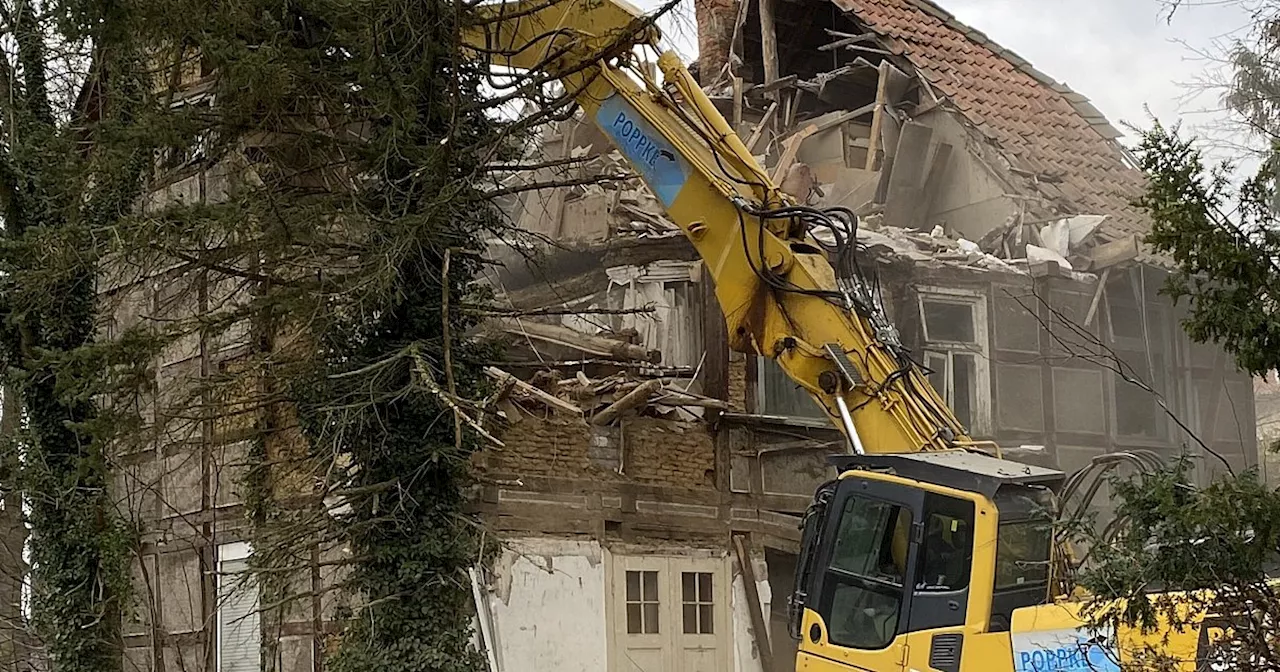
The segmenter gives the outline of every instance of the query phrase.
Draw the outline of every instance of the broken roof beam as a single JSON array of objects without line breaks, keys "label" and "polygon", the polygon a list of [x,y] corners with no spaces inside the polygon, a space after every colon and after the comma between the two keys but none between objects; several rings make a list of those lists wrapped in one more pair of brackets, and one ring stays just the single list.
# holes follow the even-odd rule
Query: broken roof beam
[{"label": "broken roof beam", "polygon": [[780,89],[795,85],[798,79],[798,75],[792,74],[785,77],[778,78],[768,83],[755,85],[746,90],[750,94],[762,93],[771,93]]},{"label": "broken roof beam", "polygon": [[585,334],[566,327],[527,320],[508,319],[496,320],[503,332],[516,336],[523,337],[560,346],[595,356],[623,361],[638,361],[658,364],[661,360],[661,351],[649,351],[640,346],[625,342],[604,337]]},{"label": "broken roof beam", "polygon": [[877,170],[884,159],[883,153],[886,147],[895,148],[897,141],[896,137],[890,142],[885,142],[881,135],[889,122],[887,108],[896,103],[905,92],[911,78],[887,60],[882,60],[879,65],[879,76],[876,94],[870,140],[865,168],[869,170]]},{"label": "broken roof beam", "polygon": [[[851,35],[844,37],[833,42],[817,47],[818,51],[829,51],[842,48],[851,45],[874,41],[876,37],[874,33],[862,33],[864,34]],[[835,31],[828,30],[828,34]]]},{"label": "broken roof beam", "polygon": [[503,385],[510,385],[514,391],[518,391],[541,402],[547,406],[573,414],[582,415],[583,412],[581,408],[556,397],[495,367],[489,366],[484,369],[485,376]]}]

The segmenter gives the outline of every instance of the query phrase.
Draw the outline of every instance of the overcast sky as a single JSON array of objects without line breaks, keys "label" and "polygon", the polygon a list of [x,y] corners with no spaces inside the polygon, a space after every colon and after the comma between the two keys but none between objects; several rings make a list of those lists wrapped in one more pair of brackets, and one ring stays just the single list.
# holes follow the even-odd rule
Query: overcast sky
[{"label": "overcast sky", "polygon": [[[1086,96],[1122,131],[1124,122],[1148,126],[1144,104],[1163,122],[1184,121],[1184,127],[1221,136],[1217,130],[1228,117],[1220,110],[1220,91],[1196,92],[1218,70],[1210,56],[1220,56],[1233,39],[1247,36],[1250,15],[1243,3],[1230,0],[1188,0],[1168,19],[1168,6],[1161,0],[939,0],[939,4],[969,25],[1031,62],[1034,66]],[[691,11],[685,7],[681,18],[666,22],[665,30],[683,54],[690,58],[694,51]],[[641,5],[650,9],[658,4],[652,0],[642,0]]]}]

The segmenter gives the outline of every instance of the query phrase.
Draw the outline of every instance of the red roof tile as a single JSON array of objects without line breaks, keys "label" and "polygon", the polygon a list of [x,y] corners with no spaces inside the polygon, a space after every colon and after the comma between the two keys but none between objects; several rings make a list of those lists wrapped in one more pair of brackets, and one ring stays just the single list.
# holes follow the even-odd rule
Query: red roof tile
[{"label": "red roof tile", "polygon": [[[1129,203],[1141,190],[1142,174],[1127,162],[1122,149],[1111,139],[1120,135],[1086,99],[1031,67],[1025,60],[999,46],[927,0],[832,0],[886,40],[894,53],[901,53],[974,123],[978,122],[1014,166],[1032,172],[1045,172],[1065,177],[1071,202],[1066,206],[1080,214],[1103,214],[1111,216],[1097,234],[1105,240],[1148,231],[1148,220]],[[1027,189],[1039,189],[1032,182]]]}]

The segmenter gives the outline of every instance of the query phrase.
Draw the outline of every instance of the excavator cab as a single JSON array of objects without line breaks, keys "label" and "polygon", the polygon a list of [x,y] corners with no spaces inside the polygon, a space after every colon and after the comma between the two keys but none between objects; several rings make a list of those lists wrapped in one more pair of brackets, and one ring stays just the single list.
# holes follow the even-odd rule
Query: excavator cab
[{"label": "excavator cab", "polygon": [[[1011,632],[1014,611],[1051,602],[1053,495],[1066,479],[1061,472],[1002,460],[979,453],[958,450],[909,454],[843,455],[831,458],[841,477],[821,487],[804,521],[801,553],[791,605],[791,632],[800,641],[798,669],[934,670],[959,672],[963,661],[984,661],[984,669],[1010,669],[1013,659]],[[1009,665],[991,664],[998,660],[1010,661]]]}]

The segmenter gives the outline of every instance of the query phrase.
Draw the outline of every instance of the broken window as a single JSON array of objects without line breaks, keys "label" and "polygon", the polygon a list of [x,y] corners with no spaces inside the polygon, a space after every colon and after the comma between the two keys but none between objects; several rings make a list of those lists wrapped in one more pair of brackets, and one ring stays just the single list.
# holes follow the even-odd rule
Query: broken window
[{"label": "broken window", "polygon": [[627,630],[628,634],[655,634],[659,632],[659,606],[658,571],[639,571],[627,570],[626,575],[626,597]]},{"label": "broken window", "polygon": [[989,432],[990,400],[989,367],[985,296],[969,292],[921,290],[919,304],[924,334],[924,363],[930,381],[944,398],[962,424],[973,433]]},{"label": "broken window", "polygon": [[807,392],[788,376],[774,360],[764,357],[757,357],[758,382],[755,412],[766,415],[801,418],[827,419],[826,414]]},{"label": "broken window", "polygon": [[688,634],[713,634],[713,575],[708,572],[682,572],[683,633]]}]

